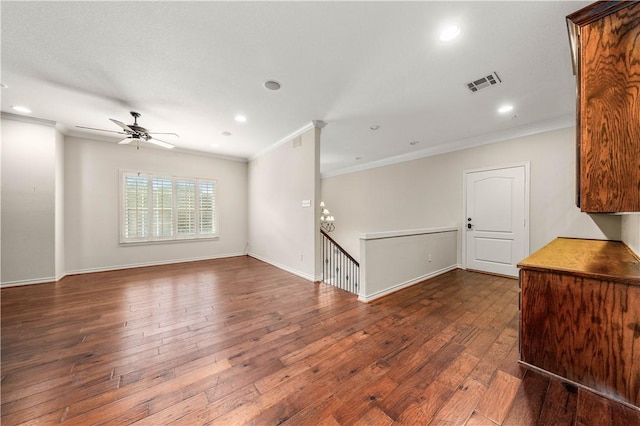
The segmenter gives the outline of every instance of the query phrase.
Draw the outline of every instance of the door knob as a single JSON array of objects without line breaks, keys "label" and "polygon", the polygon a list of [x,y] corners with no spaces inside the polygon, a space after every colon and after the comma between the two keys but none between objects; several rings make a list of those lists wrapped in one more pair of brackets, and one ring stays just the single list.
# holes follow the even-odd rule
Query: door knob
[{"label": "door knob", "polygon": [[474,226],[470,223],[468,223],[467,226],[468,229],[472,229],[472,226]]}]

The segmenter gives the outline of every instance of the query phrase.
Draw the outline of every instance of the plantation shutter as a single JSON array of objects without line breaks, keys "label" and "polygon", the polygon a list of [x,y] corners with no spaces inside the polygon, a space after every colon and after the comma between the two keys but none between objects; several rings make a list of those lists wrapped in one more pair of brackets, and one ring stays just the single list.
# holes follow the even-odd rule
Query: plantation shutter
[{"label": "plantation shutter", "polygon": [[176,181],[176,192],[177,228],[177,235],[196,235],[196,184],[194,180],[187,180],[181,179]]},{"label": "plantation shutter", "polygon": [[216,195],[216,184],[212,181],[201,181],[199,183],[199,234],[210,234],[212,235],[216,233],[215,207]]},{"label": "plantation shutter", "polygon": [[153,237],[169,237],[173,235],[173,182],[171,178],[154,177],[152,181],[153,211],[152,224],[153,222]]},{"label": "plantation shutter", "polygon": [[135,173],[137,174],[124,174],[124,194],[123,229],[124,238],[128,239],[147,238],[149,231],[149,192],[148,185],[149,179],[147,175]]}]

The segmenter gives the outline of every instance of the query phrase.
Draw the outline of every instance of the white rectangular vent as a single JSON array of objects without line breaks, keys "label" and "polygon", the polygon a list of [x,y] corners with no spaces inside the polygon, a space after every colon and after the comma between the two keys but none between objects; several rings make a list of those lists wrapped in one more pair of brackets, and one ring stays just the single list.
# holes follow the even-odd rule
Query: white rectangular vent
[{"label": "white rectangular vent", "polygon": [[496,85],[502,82],[496,72],[490,74],[478,79],[471,82],[466,83],[466,85],[471,92],[474,93],[482,89]]}]

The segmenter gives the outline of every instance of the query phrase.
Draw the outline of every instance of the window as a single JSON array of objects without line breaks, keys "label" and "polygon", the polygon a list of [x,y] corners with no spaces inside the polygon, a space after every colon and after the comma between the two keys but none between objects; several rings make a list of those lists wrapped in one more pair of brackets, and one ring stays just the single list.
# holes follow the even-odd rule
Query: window
[{"label": "window", "polygon": [[130,172],[122,172],[122,204],[121,243],[210,238],[217,236],[216,191],[216,181],[207,179],[187,178],[155,175],[150,173]]}]

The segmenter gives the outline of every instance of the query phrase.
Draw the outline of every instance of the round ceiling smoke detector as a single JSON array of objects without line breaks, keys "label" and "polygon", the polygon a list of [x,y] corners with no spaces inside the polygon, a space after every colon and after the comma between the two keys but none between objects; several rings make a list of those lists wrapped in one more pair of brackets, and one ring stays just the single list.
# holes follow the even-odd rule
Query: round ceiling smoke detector
[{"label": "round ceiling smoke detector", "polygon": [[280,89],[281,88],[281,84],[278,82],[274,80],[269,80],[264,83],[264,87],[269,90],[275,91]]}]

